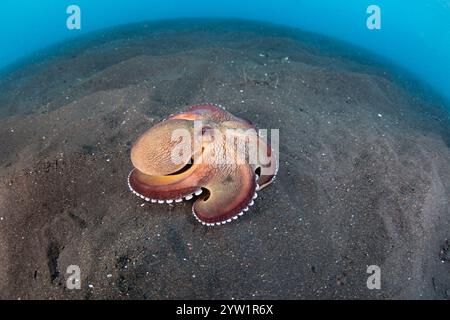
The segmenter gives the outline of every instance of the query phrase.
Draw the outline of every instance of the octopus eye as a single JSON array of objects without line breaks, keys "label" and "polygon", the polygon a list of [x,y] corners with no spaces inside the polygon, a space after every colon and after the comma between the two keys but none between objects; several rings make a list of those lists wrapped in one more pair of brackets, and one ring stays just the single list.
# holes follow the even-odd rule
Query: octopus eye
[{"label": "octopus eye", "polygon": [[207,135],[211,134],[212,130],[213,129],[209,126],[206,126],[202,127],[202,135]]}]

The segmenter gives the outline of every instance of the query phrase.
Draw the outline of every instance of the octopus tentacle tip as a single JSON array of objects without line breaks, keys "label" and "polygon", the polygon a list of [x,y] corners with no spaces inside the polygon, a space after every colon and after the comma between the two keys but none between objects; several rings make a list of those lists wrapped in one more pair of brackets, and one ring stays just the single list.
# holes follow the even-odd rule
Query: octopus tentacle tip
[{"label": "octopus tentacle tip", "polygon": [[[141,136],[133,146],[131,152],[131,158],[134,168],[129,174],[127,180],[128,188],[132,193],[148,202],[164,204],[171,204],[194,199],[193,203],[192,212],[196,220],[203,225],[210,227],[223,225],[238,219],[254,205],[254,201],[258,196],[258,192],[274,181],[278,168],[274,152],[258,134],[250,137],[242,133],[246,130],[256,128],[250,121],[236,117],[225,110],[222,105],[209,103],[192,106],[185,112],[170,116],[150,129]],[[262,163],[219,163],[215,161],[198,161],[198,153],[186,142],[188,152],[187,157],[176,163],[170,158],[175,144],[171,141],[172,133],[178,129],[186,130],[191,136],[192,142],[200,139],[202,148],[200,160],[216,160],[213,150],[222,147],[226,150],[233,150],[233,146],[230,141],[215,139],[216,129],[218,133],[233,129],[241,129],[239,133],[233,133],[238,140],[254,142],[265,151],[271,162],[269,167],[274,169],[261,174]],[[207,126],[203,126],[201,130],[197,130],[194,126],[196,119],[202,123],[207,122]],[[234,156],[238,155],[239,150],[234,150]],[[247,157],[249,151],[245,148]]]}]

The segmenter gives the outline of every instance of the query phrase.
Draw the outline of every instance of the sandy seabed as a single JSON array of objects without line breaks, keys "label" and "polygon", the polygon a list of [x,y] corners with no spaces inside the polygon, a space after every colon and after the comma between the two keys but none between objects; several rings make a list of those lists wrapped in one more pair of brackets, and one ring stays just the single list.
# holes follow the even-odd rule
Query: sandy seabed
[{"label": "sandy seabed", "polygon": [[[173,21],[161,23],[151,23],[111,30],[64,44],[9,72],[0,81],[0,298],[131,299],[247,299],[450,298],[450,254],[447,240],[450,236],[450,122],[440,103],[425,99],[420,92],[409,91],[385,69],[367,60],[364,52],[355,52],[351,59],[339,43],[317,37],[271,26],[239,21]],[[234,114],[251,120],[261,128],[280,128],[280,168],[276,182],[262,191],[249,213],[236,222],[215,228],[205,228],[191,216],[191,202],[173,205],[146,204],[127,190],[126,178],[132,167],[129,158],[131,145],[141,133],[170,114],[185,110],[186,106],[205,102],[219,103]],[[69,290],[66,286],[68,265],[79,265],[81,272],[81,290]],[[367,290],[368,265],[378,265],[381,269],[381,290]]]}]

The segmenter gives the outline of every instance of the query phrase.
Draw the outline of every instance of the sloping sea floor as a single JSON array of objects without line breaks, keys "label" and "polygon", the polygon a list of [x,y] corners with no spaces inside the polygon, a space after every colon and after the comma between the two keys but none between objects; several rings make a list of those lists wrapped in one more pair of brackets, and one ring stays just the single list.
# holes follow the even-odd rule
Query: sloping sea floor
[{"label": "sloping sea floor", "polygon": [[[164,299],[168,298],[211,299],[437,298],[450,298],[450,257],[448,239],[450,235],[450,134],[449,117],[440,102],[426,99],[420,91],[409,90],[388,71],[370,60],[363,51],[355,51],[331,40],[276,27],[241,21],[183,21],[143,24],[106,31],[59,45],[7,73],[0,83],[0,298],[87,299]],[[170,114],[184,110],[187,106],[205,102],[219,103],[234,114],[251,120],[261,128],[280,129],[280,169],[276,182],[262,191],[249,213],[236,222],[212,229],[199,225],[192,216],[190,202],[174,205],[146,204],[127,190],[126,178],[132,168],[129,158],[130,147],[141,133]],[[69,290],[66,286],[68,265],[79,265],[81,272],[81,290]],[[369,290],[366,285],[368,265],[378,265],[381,270],[381,290]]]}]

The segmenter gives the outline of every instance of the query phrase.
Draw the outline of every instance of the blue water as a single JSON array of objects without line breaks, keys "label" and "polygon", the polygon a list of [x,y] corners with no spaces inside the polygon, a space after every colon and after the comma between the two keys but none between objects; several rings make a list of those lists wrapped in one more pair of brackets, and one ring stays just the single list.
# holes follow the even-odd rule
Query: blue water
[{"label": "blue water", "polygon": [[[450,0],[348,0],[344,1],[332,0],[315,1],[311,0],[280,0],[276,1],[264,0],[148,0],[18,0],[3,0],[1,4],[0,33],[1,44],[0,57],[0,69],[36,51],[52,44],[96,30],[117,25],[150,20],[185,17],[216,17],[239,18],[266,21],[296,27],[350,42],[391,60],[409,71],[428,84],[443,96],[450,98]],[[75,4],[81,8],[81,30],[68,30],[66,26],[66,7]],[[367,7],[372,4],[378,5],[381,10],[381,30],[370,30],[366,27]]]}]

